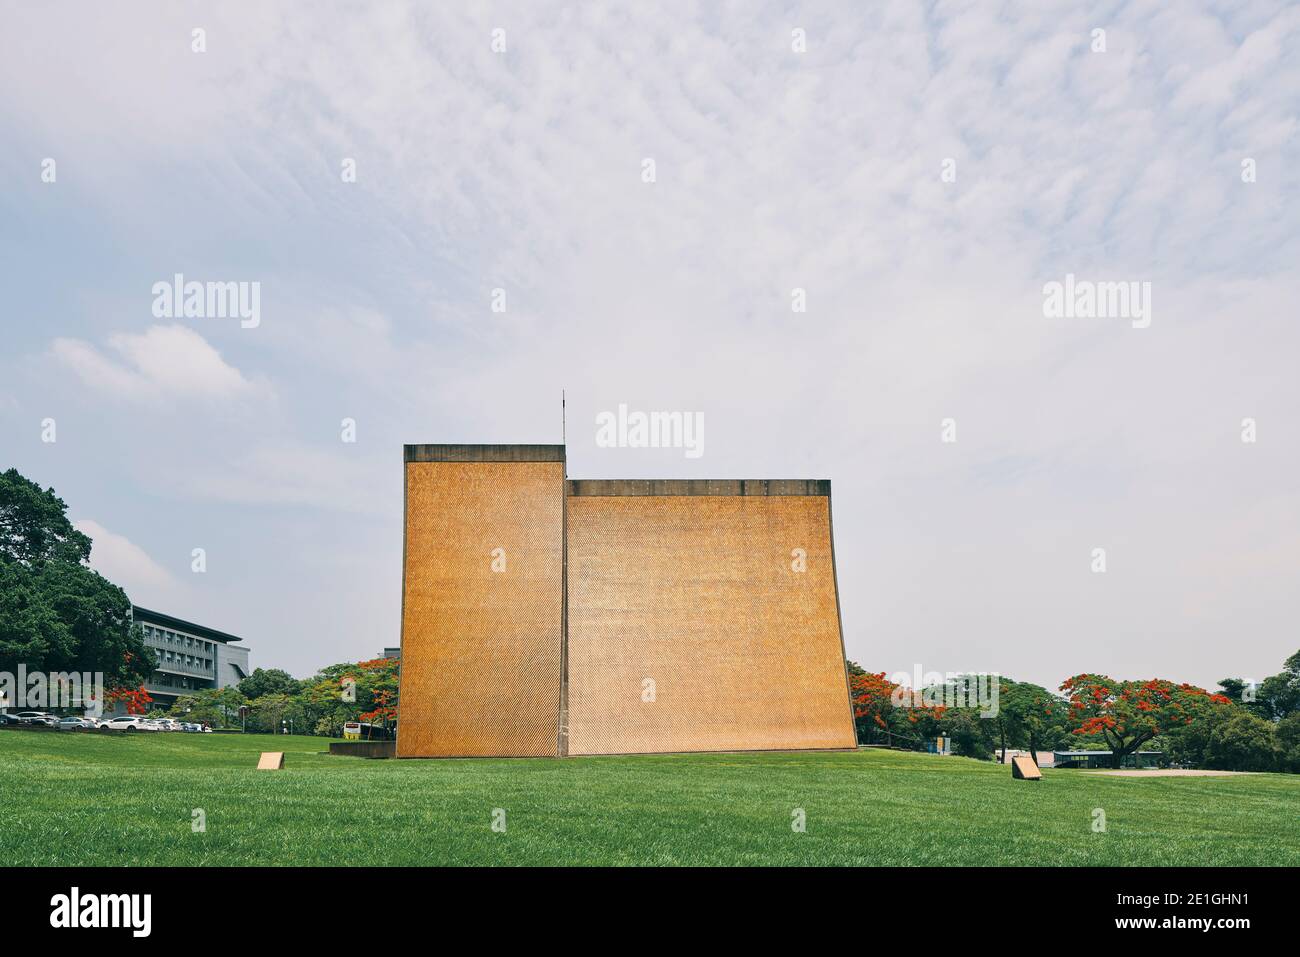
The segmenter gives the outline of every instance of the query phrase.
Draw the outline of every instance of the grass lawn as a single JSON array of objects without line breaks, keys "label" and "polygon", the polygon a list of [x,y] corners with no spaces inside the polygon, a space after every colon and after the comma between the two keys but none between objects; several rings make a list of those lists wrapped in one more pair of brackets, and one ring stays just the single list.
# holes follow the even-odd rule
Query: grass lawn
[{"label": "grass lawn", "polygon": [[[1300,861],[1300,775],[1138,779],[1046,770],[1041,782],[1013,781],[1008,768],[972,760],[876,750],[845,753],[766,753],[554,759],[372,760],[328,756],[326,739],[300,736],[149,734],[128,736],[0,731],[0,861],[5,865],[524,865],[567,864],[804,865],[1037,864],[1060,865],[1299,865]],[[260,773],[253,768],[261,750],[286,750],[286,771]],[[505,808],[507,831],[497,834],[490,827],[494,808]],[[796,807],[806,811],[806,833],[795,833],[790,824]],[[1105,810],[1107,831],[1093,833],[1093,808]],[[191,829],[196,807],[206,813],[206,832]]]}]

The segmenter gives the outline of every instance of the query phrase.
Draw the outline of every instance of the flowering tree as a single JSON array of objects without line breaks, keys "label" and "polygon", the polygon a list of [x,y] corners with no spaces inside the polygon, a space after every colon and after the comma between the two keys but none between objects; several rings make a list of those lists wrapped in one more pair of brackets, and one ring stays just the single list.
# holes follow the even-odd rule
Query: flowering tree
[{"label": "flowering tree", "polygon": [[335,735],[341,733],[343,723],[352,720],[388,723],[396,719],[398,707],[398,660],[381,658],[354,663],[342,663],[325,668],[305,684],[302,700],[315,727],[317,733]]},{"label": "flowering tree", "polygon": [[1208,713],[1215,704],[1229,704],[1228,698],[1188,684],[1177,684],[1164,678],[1141,681],[1118,681],[1105,675],[1081,674],[1066,680],[1060,687],[1068,699],[1069,716],[1077,734],[1102,736],[1112,751],[1114,767],[1118,768],[1124,758],[1158,735],[1192,723],[1195,719]]},{"label": "flowering tree", "polygon": [[[144,682],[137,687],[128,687],[117,678],[105,689],[103,706],[111,707],[120,702],[125,702],[126,712],[131,715],[145,715],[154,700],[145,689]],[[125,665],[128,674],[133,669],[138,670],[141,666],[135,655],[128,651],[124,653]]]},{"label": "flowering tree", "polygon": [[143,685],[136,688],[114,688],[106,690],[104,696],[107,703],[114,704],[118,702],[125,702],[126,712],[132,715],[143,715],[149,711],[149,706],[153,701],[152,697],[148,694]]},{"label": "flowering tree", "polygon": [[873,725],[886,733],[890,731],[888,719],[893,707],[892,696],[898,685],[888,680],[884,672],[874,673],[851,673],[849,677],[853,708],[854,719],[865,719],[869,728]]},{"label": "flowering tree", "polygon": [[362,712],[359,716],[360,721],[372,723],[381,722],[386,728],[389,722],[396,720],[398,712],[396,705],[396,692],[391,689],[381,689],[375,691],[372,696],[372,700],[375,706],[371,711]]},{"label": "flowering tree", "polygon": [[885,736],[892,747],[896,734],[910,745],[922,744],[943,730],[943,720],[947,709],[941,704],[934,703],[927,697],[929,689],[912,689],[890,681],[885,674],[851,670],[849,677],[855,721],[863,718],[863,724],[858,727],[860,738],[876,729]]}]

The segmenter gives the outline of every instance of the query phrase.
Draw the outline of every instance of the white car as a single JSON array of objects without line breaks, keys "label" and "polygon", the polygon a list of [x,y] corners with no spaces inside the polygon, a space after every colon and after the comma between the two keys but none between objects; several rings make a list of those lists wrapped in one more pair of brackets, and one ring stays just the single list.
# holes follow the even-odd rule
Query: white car
[{"label": "white car", "polygon": [[170,732],[182,730],[180,724],[174,720],[169,718],[163,718],[154,720],[160,731],[161,730]]},{"label": "white car", "polygon": [[151,730],[145,726],[145,720],[135,715],[123,715],[109,719],[101,726],[114,730],[134,731],[145,730]]},{"label": "white car", "polygon": [[59,719],[56,726],[60,730],[94,730],[97,726],[93,719],[77,716],[66,716]]},{"label": "white car", "polygon": [[14,716],[20,724],[41,725],[45,725],[50,727],[54,727],[58,724],[55,716],[43,712],[31,711],[26,711],[22,712],[17,712]]}]

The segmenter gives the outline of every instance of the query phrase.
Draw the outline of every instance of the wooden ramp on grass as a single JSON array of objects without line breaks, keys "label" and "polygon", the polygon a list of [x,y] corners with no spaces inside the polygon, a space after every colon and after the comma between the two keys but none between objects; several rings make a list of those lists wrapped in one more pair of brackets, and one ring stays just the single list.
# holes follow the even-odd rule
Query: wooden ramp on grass
[{"label": "wooden ramp on grass", "polygon": [[1027,780],[1042,780],[1041,772],[1029,755],[1015,755],[1012,760],[1012,770],[1013,778]]}]

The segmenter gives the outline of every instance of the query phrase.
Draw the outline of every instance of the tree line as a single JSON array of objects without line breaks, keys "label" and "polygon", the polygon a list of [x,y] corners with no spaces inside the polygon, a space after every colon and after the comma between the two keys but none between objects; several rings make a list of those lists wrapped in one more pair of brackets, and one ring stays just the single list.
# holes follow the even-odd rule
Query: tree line
[{"label": "tree line", "polygon": [[[910,689],[890,681],[883,672],[870,673],[852,661],[847,662],[858,743],[925,751],[939,737],[949,737],[954,754],[990,760],[1009,749],[1032,751],[1110,751],[1113,767],[1139,751],[1159,751],[1162,763],[1219,770],[1300,772],[1300,651],[1286,659],[1280,672],[1255,685],[1238,678],[1223,678],[1215,692],[1166,679],[1122,680],[1086,672],[1066,679],[1056,691],[1003,676],[963,675],[925,689]],[[997,681],[996,705],[950,704],[974,701],[973,686]]]},{"label": "tree line", "polygon": [[362,721],[386,730],[394,726],[397,716],[398,660],[381,658],[367,661],[338,663],[322,669],[308,679],[296,680],[283,669],[256,669],[238,684],[219,689],[205,689],[181,696],[166,710],[144,706],[150,717],[166,717],[205,723],[215,728],[274,734],[286,729],[298,734],[341,736],[345,721]]}]

